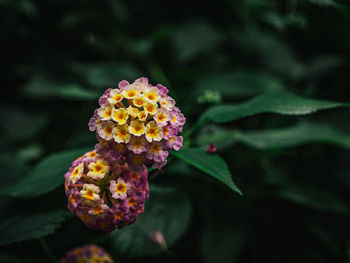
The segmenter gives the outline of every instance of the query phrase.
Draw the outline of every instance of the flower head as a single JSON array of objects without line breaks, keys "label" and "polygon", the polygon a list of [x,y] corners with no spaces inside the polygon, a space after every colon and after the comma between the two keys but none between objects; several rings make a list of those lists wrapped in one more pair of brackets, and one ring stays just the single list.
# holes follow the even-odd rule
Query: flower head
[{"label": "flower head", "polygon": [[[100,106],[95,112],[89,122],[89,130],[97,132],[99,143],[96,147],[97,151],[102,154],[109,153],[112,159],[117,160],[121,163],[128,163],[130,168],[138,171],[146,165],[152,165],[157,168],[161,167],[166,163],[166,159],[171,149],[179,150],[183,145],[178,136],[181,131],[186,119],[180,111],[175,105],[175,101],[168,95],[168,89],[159,83],[155,86],[149,83],[147,78],[140,78],[131,83],[125,80],[121,81],[116,89],[109,89],[104,93],[100,99]],[[157,147],[156,142],[160,142],[162,151],[156,155],[150,152],[150,147]],[[130,155],[139,155],[146,152],[148,151],[147,155],[134,157]],[[114,149],[115,145],[124,145],[125,147],[118,146],[120,150]],[[140,164],[140,160],[145,162]]]},{"label": "flower head", "polygon": [[64,257],[60,260],[60,263],[79,263],[83,262],[106,263],[114,263],[114,261],[111,256],[111,255],[107,253],[104,249],[95,245],[84,245],[86,246],[79,247],[71,250],[66,253]]},{"label": "flower head", "polygon": [[[137,196],[137,204],[139,211],[143,211],[144,203],[148,199],[149,191],[147,178],[148,174],[144,166],[139,166],[139,171],[131,170],[126,162],[121,162],[120,159],[112,159],[110,152],[112,149],[107,149],[105,155],[101,155],[95,151],[88,152],[74,161],[72,166],[65,175],[65,189],[68,202],[68,209],[90,228],[97,229],[107,232],[113,231],[116,227],[121,228],[134,222],[137,218],[139,214],[129,209],[129,206],[123,206],[124,202],[132,204]],[[128,149],[122,144],[114,144],[113,149],[116,150],[122,146],[121,152]],[[119,215],[119,220],[115,219]]]}]

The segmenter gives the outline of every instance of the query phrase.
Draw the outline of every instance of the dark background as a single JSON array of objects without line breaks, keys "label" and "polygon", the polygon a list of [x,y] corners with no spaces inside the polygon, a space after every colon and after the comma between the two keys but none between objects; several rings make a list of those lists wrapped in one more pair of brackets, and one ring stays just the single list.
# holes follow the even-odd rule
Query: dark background
[{"label": "dark background", "polygon": [[[148,77],[152,83],[161,83],[168,87],[172,96],[187,118],[185,132],[208,107],[224,103],[239,103],[266,91],[289,91],[301,96],[345,102],[350,100],[350,7],[347,1],[318,0],[300,1],[245,0],[187,1],[126,1],[0,0],[0,59],[1,92],[0,115],[1,151],[0,155],[1,185],[4,189],[25,177],[41,159],[52,153],[75,148],[94,147],[95,135],[88,131],[87,123],[97,105],[97,99],[105,89],[116,86],[119,81],[126,79],[131,82],[142,75]],[[225,125],[207,125],[185,142],[192,146],[206,146],[215,136],[203,141],[200,136],[228,130],[242,132],[276,130],[272,137],[288,142],[261,148],[230,140],[218,141],[219,153],[228,164],[234,180],[245,195],[240,196],[223,185],[184,163],[171,157],[165,170],[152,181],[155,195],[150,200],[154,215],[158,215],[157,200],[167,200],[162,228],[169,247],[169,252],[161,252],[148,236],[157,226],[150,220],[139,218],[141,226],[118,231],[110,237],[88,229],[75,218],[68,216],[63,223],[45,238],[29,240],[0,247],[1,262],[48,262],[49,250],[58,259],[70,248],[89,243],[97,243],[109,250],[118,262],[348,262],[350,252],[348,203],[350,165],[349,110],[341,108],[300,117],[264,114],[238,120]],[[34,213],[47,209],[65,209],[65,198],[62,187],[43,196],[32,198],[2,197],[0,228],[6,228],[5,220],[8,216]],[[335,144],[333,139],[313,141],[313,137],[325,130],[319,129],[299,134],[288,128],[303,123],[316,123],[337,130],[344,135]],[[174,188],[172,193],[163,198],[162,188]],[[145,238],[139,242],[135,241],[142,231]]]}]

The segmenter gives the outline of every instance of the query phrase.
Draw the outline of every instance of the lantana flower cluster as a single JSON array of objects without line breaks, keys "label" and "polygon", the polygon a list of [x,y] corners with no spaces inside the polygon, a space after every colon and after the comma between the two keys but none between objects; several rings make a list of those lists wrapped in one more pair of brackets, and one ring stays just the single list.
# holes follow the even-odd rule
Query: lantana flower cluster
[{"label": "lantana flower cluster", "polygon": [[182,136],[177,136],[181,132],[186,119],[179,109],[175,106],[175,102],[168,94],[168,89],[160,84],[154,86],[148,82],[148,78],[140,78],[131,83],[125,80],[121,81],[116,89],[108,89],[99,99],[99,108],[95,110],[94,114],[89,122],[89,127],[90,131],[96,131],[98,143],[96,147],[97,152],[103,154],[107,153],[112,159],[122,163],[127,163],[128,167],[135,171],[140,171],[152,164],[153,168],[160,169],[166,164],[169,153],[171,149],[178,150],[182,147],[183,140]]},{"label": "lantana flower cluster", "polygon": [[65,189],[68,200],[68,208],[87,225],[90,229],[99,229],[108,233],[112,231],[116,228],[122,228],[127,225],[134,223],[138,217],[144,210],[144,205],[149,196],[148,175],[147,169],[141,170],[137,172],[130,170],[127,164],[121,164],[105,156],[99,154],[95,151],[91,151],[76,159],[65,175]]},{"label": "lantana flower cluster", "polygon": [[166,164],[168,155],[172,149],[178,150],[182,147],[183,139],[179,134],[182,130],[186,119],[179,109],[175,106],[175,102],[168,94],[168,89],[161,84],[153,85],[149,83],[147,78],[139,78],[132,83],[122,80],[115,89],[107,89],[99,99],[99,105],[89,122],[89,129],[96,132],[97,142],[95,150],[86,153],[73,162],[65,176],[65,189],[68,200],[68,208],[91,229],[98,229],[109,232],[133,223],[144,210],[144,205],[149,196],[148,176],[147,167],[151,166],[159,170]]},{"label": "lantana flower cluster", "polygon": [[98,246],[94,245],[84,245],[86,246],[79,247],[71,250],[67,252],[65,256],[60,260],[60,263],[82,263],[80,262],[89,263],[114,263],[114,261],[111,256],[111,255],[107,253],[104,249]]}]

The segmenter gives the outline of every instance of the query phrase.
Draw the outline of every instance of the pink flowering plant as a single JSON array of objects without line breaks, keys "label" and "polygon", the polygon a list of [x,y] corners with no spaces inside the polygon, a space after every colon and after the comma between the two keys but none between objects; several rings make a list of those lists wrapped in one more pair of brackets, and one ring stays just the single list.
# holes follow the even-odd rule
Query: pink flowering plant
[{"label": "pink flowering plant", "polygon": [[98,141],[94,150],[86,153],[73,162],[65,176],[65,187],[69,210],[78,217],[91,229],[97,229],[107,232],[111,232],[116,228],[122,228],[135,222],[137,218],[144,210],[144,205],[149,196],[148,177],[147,167],[151,166],[159,170],[166,164],[171,148],[177,151],[182,147],[183,137],[178,135],[181,132],[186,119],[175,105],[175,101],[168,94],[168,89],[160,84],[154,86],[148,82],[148,78],[139,78],[131,84],[125,80],[121,81],[116,89],[107,89],[99,99],[99,108],[95,110],[94,114],[89,122],[89,129],[96,132]]},{"label": "pink flowering plant", "polygon": [[101,248],[84,244],[96,244],[106,249],[118,263],[202,262],[207,263],[300,263],[311,262],[330,263],[350,261],[350,197],[349,193],[350,155],[350,0],[335,0],[165,1],[68,1],[4,0],[0,2],[1,26],[1,82],[3,89],[0,106],[1,168],[0,201],[0,263],[32,263],[105,262],[112,261]]},{"label": "pink flowering plant", "polygon": [[111,255],[104,249],[98,246],[93,244],[88,244],[90,245],[86,245],[72,249],[65,254],[63,258],[58,262],[61,263],[83,263],[81,262],[88,263],[114,263],[115,261],[113,260]]},{"label": "pink flowering plant", "polygon": [[130,169],[127,164],[120,164],[107,156],[100,155],[95,151],[91,151],[76,159],[65,175],[65,189],[68,202],[68,208],[75,215],[80,218],[82,222],[92,229],[99,229],[105,232],[110,232],[116,228],[122,228],[127,225],[134,223],[138,217],[144,210],[144,205],[149,196],[148,174],[146,169],[136,172]]},{"label": "pink flowering plant", "polygon": [[183,137],[178,135],[182,130],[186,119],[178,107],[175,106],[175,101],[168,94],[168,89],[161,84],[153,85],[149,82],[147,78],[140,78],[131,83],[123,79],[118,85],[118,88],[106,90],[103,95],[99,98],[99,108],[95,110],[93,115],[89,122],[89,129],[96,132],[98,143],[96,147],[97,152],[109,155],[112,159],[122,163],[126,162],[132,170],[142,170],[146,166],[152,166],[153,168],[160,169],[167,163],[167,157],[172,149],[177,151],[182,147],[183,141]]}]

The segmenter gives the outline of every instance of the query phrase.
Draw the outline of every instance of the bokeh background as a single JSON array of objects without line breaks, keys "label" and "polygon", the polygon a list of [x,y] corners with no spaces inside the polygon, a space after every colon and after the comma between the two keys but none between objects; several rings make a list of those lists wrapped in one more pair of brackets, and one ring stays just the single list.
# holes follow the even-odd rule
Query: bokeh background
[{"label": "bokeh background", "polygon": [[[1,84],[0,123],[1,142],[0,165],[1,174],[0,195],[0,262],[48,262],[61,257],[68,249],[85,244],[96,243],[107,249],[118,262],[203,262],[207,263],[312,262],[349,262],[350,254],[349,226],[350,140],[349,109],[341,108],[320,112],[306,116],[288,116],[261,114],[221,125],[208,124],[187,138],[186,145],[205,147],[212,142],[216,143],[220,155],[227,163],[233,179],[242,192],[243,196],[173,156],[162,173],[151,175],[151,197],[145,212],[135,225],[108,235],[87,229],[80,221],[67,213],[63,184],[63,174],[68,168],[66,162],[43,166],[46,173],[62,173],[62,187],[31,193],[30,182],[22,195],[6,191],[24,179],[49,155],[74,149],[92,149],[96,143],[94,134],[88,131],[87,124],[104,90],[115,86],[122,79],[130,81],[142,76],[148,77],[152,83],[161,83],[166,86],[187,118],[185,133],[207,108],[225,103],[241,103],[263,92],[287,91],[306,97],[345,102],[350,100],[350,7],[348,1],[322,0],[294,0],[136,1],[108,0],[104,1],[24,0],[1,0],[0,67]],[[169,251],[163,251],[149,237],[156,229],[163,232]],[[49,188],[50,180],[42,176],[38,185],[44,189]]]}]

